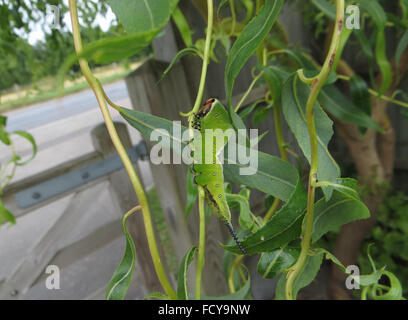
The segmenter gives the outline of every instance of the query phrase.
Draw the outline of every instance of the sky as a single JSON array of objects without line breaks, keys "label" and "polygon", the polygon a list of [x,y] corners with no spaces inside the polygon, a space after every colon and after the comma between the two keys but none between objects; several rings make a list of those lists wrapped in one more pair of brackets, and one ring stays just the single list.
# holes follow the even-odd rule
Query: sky
[{"label": "sky", "polygon": [[[44,32],[50,33],[54,18],[53,14],[50,10],[45,17],[45,19],[41,19],[40,21],[36,22],[29,23],[30,32],[31,33],[27,34],[23,31],[17,32],[22,38],[27,38],[29,43],[33,45],[38,41],[44,40]],[[99,25],[103,31],[107,31],[109,28],[113,20],[115,20],[115,16],[110,8],[108,8],[108,11],[104,18],[102,15],[97,15],[96,20],[95,18],[94,26]],[[69,12],[67,12],[61,19],[71,32],[72,31],[70,17]],[[63,0],[64,4],[68,6],[68,0]],[[80,21],[81,24],[81,18]]]}]

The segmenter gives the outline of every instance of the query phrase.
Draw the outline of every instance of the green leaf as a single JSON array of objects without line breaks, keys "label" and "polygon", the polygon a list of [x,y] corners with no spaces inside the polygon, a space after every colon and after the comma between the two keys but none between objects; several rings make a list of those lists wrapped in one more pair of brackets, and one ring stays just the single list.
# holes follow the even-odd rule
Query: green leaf
[{"label": "green leaf", "polygon": [[[229,181],[248,186],[259,190],[267,194],[270,194],[284,201],[288,201],[291,197],[295,189],[298,179],[297,169],[291,164],[276,157],[258,151],[257,156],[258,163],[251,163],[244,165],[237,163],[229,163],[228,157],[224,156],[224,175]],[[164,136],[166,136],[170,139],[162,139],[159,143],[166,148],[173,148],[175,143],[180,144],[182,148],[186,146],[187,142],[180,139],[187,128],[183,126],[174,129],[181,132],[180,136],[173,136],[173,126],[177,127],[177,124],[169,120],[138,111],[124,108],[119,109],[121,115],[128,123],[139,131],[146,139],[150,139],[150,135],[154,129],[160,129]],[[251,175],[242,175],[240,170],[244,168],[250,169],[255,172]],[[169,140],[171,145],[167,145],[165,140]],[[245,154],[250,154],[248,147]]]},{"label": "green leaf", "polygon": [[385,27],[387,20],[386,14],[381,6],[377,1],[378,0],[357,0],[360,4],[360,8],[365,11],[371,16],[375,23],[379,28]]},{"label": "green leaf", "polygon": [[[309,86],[298,79],[297,74],[288,79],[284,86],[282,94],[282,99],[283,113],[288,124],[305,156],[310,163],[311,159],[310,148],[310,139],[307,125],[305,112],[306,104],[310,91]],[[318,104],[314,104],[315,114],[316,132],[318,143],[318,181],[328,181],[332,182],[340,176],[340,168],[329,152],[327,146],[333,135],[332,122]],[[331,193],[331,188],[324,188],[323,190],[327,199],[330,199]]]},{"label": "green leaf", "polygon": [[188,47],[190,48],[185,48],[178,52],[169,65],[163,73],[161,78],[160,81],[164,79],[164,78],[172,68],[176,62],[184,56],[191,54],[194,54],[200,56],[200,52],[195,48],[191,47],[192,48]]},{"label": "green leaf", "polygon": [[261,106],[261,107],[256,109],[256,110],[254,113],[252,121],[254,125],[256,125],[264,121],[267,117],[269,113],[269,111],[276,105],[269,105],[265,106]]},{"label": "green leaf", "polygon": [[32,146],[33,151],[31,156],[26,160],[21,162],[17,161],[16,160],[16,165],[21,166],[23,166],[27,164],[34,159],[37,153],[37,146],[35,140],[33,136],[27,132],[23,131],[15,131],[11,133],[14,134],[16,134],[24,138],[28,141],[29,141]]},{"label": "green leaf", "polygon": [[395,58],[396,60],[395,65],[398,66],[403,53],[407,47],[408,45],[408,28],[403,35],[398,45],[396,52]]},{"label": "green leaf", "polygon": [[[242,241],[241,242],[248,255],[264,252],[270,252],[282,247],[295,239],[300,238],[302,221],[306,199],[306,192],[299,182],[293,195],[286,205],[280,210],[272,216],[270,220],[262,227]],[[236,245],[222,245],[225,249],[238,254],[241,252],[239,247]]]},{"label": "green leaf", "polygon": [[237,291],[235,293],[224,296],[218,297],[202,296],[203,301],[204,300],[244,300],[249,298],[251,294],[251,280],[249,274],[248,275],[248,279],[242,287]]},{"label": "green leaf", "polygon": [[383,29],[378,31],[376,47],[376,59],[382,75],[382,84],[379,92],[382,96],[392,84],[392,68],[390,63],[386,54],[386,45],[385,30]]},{"label": "green leaf", "polygon": [[[323,258],[323,254],[319,254],[314,256],[308,256],[305,266],[303,270],[295,280],[293,286],[293,299],[296,299],[298,292],[303,288],[309,285],[314,279],[317,275],[321,265]],[[285,300],[285,291],[286,279],[285,275],[282,275],[278,283],[275,294],[275,300]]]},{"label": "green leaf", "polygon": [[367,12],[371,17],[376,25],[377,29],[377,36],[375,53],[377,64],[379,67],[382,77],[382,84],[380,90],[380,94],[384,94],[390,86],[392,82],[392,70],[391,65],[387,57],[386,52],[386,47],[385,30],[387,19],[386,14],[381,6],[377,1],[373,0],[359,0],[360,5],[361,9]]},{"label": "green leaf", "polygon": [[194,183],[194,176],[189,167],[187,174],[187,195],[186,204],[185,217],[188,217],[197,198],[198,192],[197,186]]},{"label": "green leaf", "polygon": [[176,7],[173,13],[172,18],[178,29],[180,33],[184,43],[186,47],[192,47],[193,43],[191,31],[187,21],[184,15],[181,10],[177,7]]},{"label": "green leaf", "polygon": [[0,141],[7,145],[10,145],[11,141],[10,142],[9,134],[6,130],[7,117],[5,116],[0,115]]},{"label": "green leaf", "polygon": [[333,20],[337,19],[336,18],[336,10],[335,6],[331,3],[325,0],[312,0],[311,2],[328,17]]},{"label": "green leaf", "polygon": [[321,104],[325,110],[337,118],[346,122],[355,124],[362,127],[376,130],[379,132],[383,132],[380,126],[367,114],[362,110],[355,106],[354,103],[344,96],[336,86],[331,85],[323,88],[318,98],[318,100]]},{"label": "green leaf", "polygon": [[263,278],[272,279],[276,277],[285,270],[292,266],[296,261],[299,255],[299,251],[295,249],[286,248],[282,248],[271,252],[266,252],[262,253],[259,261],[257,267],[258,273],[262,275]]},{"label": "green leaf", "polygon": [[366,114],[370,116],[371,116],[371,103],[370,94],[368,90],[369,88],[367,84],[364,79],[357,75],[354,75],[354,76],[350,78],[350,86],[353,103],[361,110]]},{"label": "green leaf", "polygon": [[188,266],[190,265],[194,258],[195,254],[197,250],[197,247],[191,247],[184,257],[182,261],[179,269],[178,274],[177,298],[180,300],[188,300],[189,298],[188,294],[187,281],[187,274]]},{"label": "green leaf", "polygon": [[[315,203],[315,215],[313,223],[312,241],[313,243],[320,239],[327,232],[336,230],[343,225],[356,220],[365,219],[370,218],[370,212],[366,206],[358,197],[357,191],[355,193],[347,189],[335,188],[332,196],[330,200],[321,199]],[[343,185],[348,188],[355,189],[357,181],[353,179],[338,179],[336,183]]]},{"label": "green leaf", "polygon": [[116,16],[123,25],[128,34],[148,31],[156,29],[167,23],[177,1],[161,0],[135,0],[131,1],[111,0],[107,0],[107,2]]},{"label": "green leaf", "polygon": [[224,80],[228,107],[231,112],[232,110],[231,100],[232,96],[232,92],[235,80],[242,68],[258,47],[269,33],[279,13],[283,3],[283,0],[266,0],[264,5],[259,12],[247,25],[236,40],[229,53],[226,64]]},{"label": "green leaf", "polygon": [[252,230],[255,224],[252,215],[249,204],[248,199],[241,194],[233,194],[227,193],[226,196],[227,201],[230,208],[235,204],[238,204],[240,213],[239,218],[239,223],[241,227],[245,230]]},{"label": "green leaf", "polygon": [[[353,123],[365,128],[368,128],[383,132],[382,130],[374,120],[354,105],[349,99],[345,97],[335,85],[325,85],[319,95],[318,100],[326,111],[330,113],[337,118],[346,122]],[[288,53],[297,63],[301,68],[311,68],[312,66],[301,56],[294,51],[288,51]],[[285,80],[291,76],[291,70],[286,70],[282,68],[271,67]],[[306,71],[312,69],[305,69]]]},{"label": "green leaf", "polygon": [[281,94],[283,83],[281,78],[279,74],[272,68],[264,66],[260,66],[260,71],[261,69],[264,74],[264,76],[268,85],[272,92],[273,96],[273,100],[275,103],[279,101]]},{"label": "green leaf", "polygon": [[11,212],[5,208],[0,198],[0,225],[1,225],[6,222],[11,222],[9,223],[14,224],[16,223],[15,218]]},{"label": "green leaf", "polygon": [[156,292],[152,293],[145,297],[144,298],[143,300],[155,299],[166,300],[170,300],[168,296],[160,292]]},{"label": "green leaf", "polygon": [[220,15],[220,12],[222,8],[229,4],[229,0],[221,0],[221,1],[218,6],[217,13],[217,17],[221,16]]},{"label": "green leaf", "polygon": [[244,122],[246,119],[252,112],[261,101],[257,101],[242,109],[243,110],[239,112],[239,115]]},{"label": "green leaf", "polygon": [[132,238],[128,231],[126,224],[127,219],[130,215],[129,213],[122,216],[122,223],[123,229],[126,239],[126,246],[124,254],[120,263],[118,267],[114,273],[106,289],[106,300],[123,300],[126,294],[131,283],[135,267],[135,258],[136,252],[134,243]]},{"label": "green leaf", "polygon": [[384,276],[388,277],[390,283],[390,287],[388,291],[384,294],[382,294],[378,295],[376,290],[375,289],[375,285],[374,287],[371,291],[371,292],[370,296],[375,300],[399,300],[403,299],[402,294],[402,289],[401,284],[397,277],[392,273],[388,271],[382,269],[381,274],[382,275],[386,275]]},{"label": "green leaf", "polygon": [[353,33],[356,37],[359,42],[361,50],[366,57],[368,61],[369,65],[371,65],[373,63],[374,59],[374,55],[372,47],[364,31],[360,30],[354,30]]}]

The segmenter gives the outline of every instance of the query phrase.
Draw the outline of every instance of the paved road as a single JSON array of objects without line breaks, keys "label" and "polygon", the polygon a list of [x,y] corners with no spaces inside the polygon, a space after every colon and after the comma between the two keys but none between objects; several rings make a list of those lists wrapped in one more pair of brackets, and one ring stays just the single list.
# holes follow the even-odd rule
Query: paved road
[{"label": "paved road", "polygon": [[[19,167],[14,177],[15,181],[31,176],[88,153],[94,150],[90,134],[92,129],[99,124],[104,122],[93,92],[89,89],[81,92],[66,96],[60,99],[55,99],[6,113],[8,117],[7,127],[8,131],[21,130],[30,132],[34,137],[37,143],[38,151],[36,158],[27,166]],[[122,106],[132,108],[124,80],[103,86],[106,92],[113,101]],[[24,157],[31,155],[31,145],[18,136],[12,136],[18,154]],[[8,146],[0,144],[0,163],[7,161],[11,155]],[[143,172],[147,187],[153,184],[149,168],[144,164]],[[128,126],[133,145],[140,141],[140,134],[133,128]],[[126,122],[115,110],[111,109],[111,114],[114,121]]]},{"label": "paved road", "polygon": [[[60,99],[56,99],[37,104],[18,110],[5,113],[8,117],[7,124],[7,131],[22,130],[28,130],[53,122],[85,112],[98,107],[95,96],[91,90],[86,90],[81,92],[66,96]],[[107,85],[103,85],[108,96],[114,101],[129,99],[125,82],[123,80]]]}]

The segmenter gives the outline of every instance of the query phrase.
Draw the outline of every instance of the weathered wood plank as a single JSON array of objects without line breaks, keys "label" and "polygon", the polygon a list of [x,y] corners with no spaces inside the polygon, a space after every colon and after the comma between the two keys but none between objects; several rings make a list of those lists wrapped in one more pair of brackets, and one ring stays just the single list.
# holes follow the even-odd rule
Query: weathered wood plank
[{"label": "weathered wood plank", "polygon": [[100,197],[107,197],[103,191],[107,185],[105,182],[94,187],[75,194],[75,195],[61,217],[57,220],[55,224],[24,258],[12,274],[0,288],[0,299],[14,299],[18,298],[20,294],[26,292],[36,279],[44,268],[61,248],[66,240],[78,225],[78,220],[83,216],[84,212],[88,213],[100,209],[95,207],[94,202],[89,201],[90,198],[96,201]]}]

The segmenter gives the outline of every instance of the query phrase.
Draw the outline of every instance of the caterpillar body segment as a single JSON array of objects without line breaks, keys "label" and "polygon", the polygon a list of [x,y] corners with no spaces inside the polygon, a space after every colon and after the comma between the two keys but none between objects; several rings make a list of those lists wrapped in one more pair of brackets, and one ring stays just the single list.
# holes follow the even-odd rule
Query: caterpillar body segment
[{"label": "caterpillar body segment", "polygon": [[[225,133],[229,130],[233,130],[228,113],[222,104],[217,99],[209,99],[193,118],[192,127],[201,133],[193,140],[192,147],[195,156],[197,151],[201,150],[200,162],[195,160],[192,169],[194,175],[194,182],[204,188],[206,201],[216,216],[226,224],[234,239],[238,246],[245,255],[246,253],[235,232],[231,223],[231,213],[225,196],[224,185],[223,167],[218,157],[219,152],[224,148],[229,139]],[[212,135],[206,136],[206,129],[212,130]]]}]

